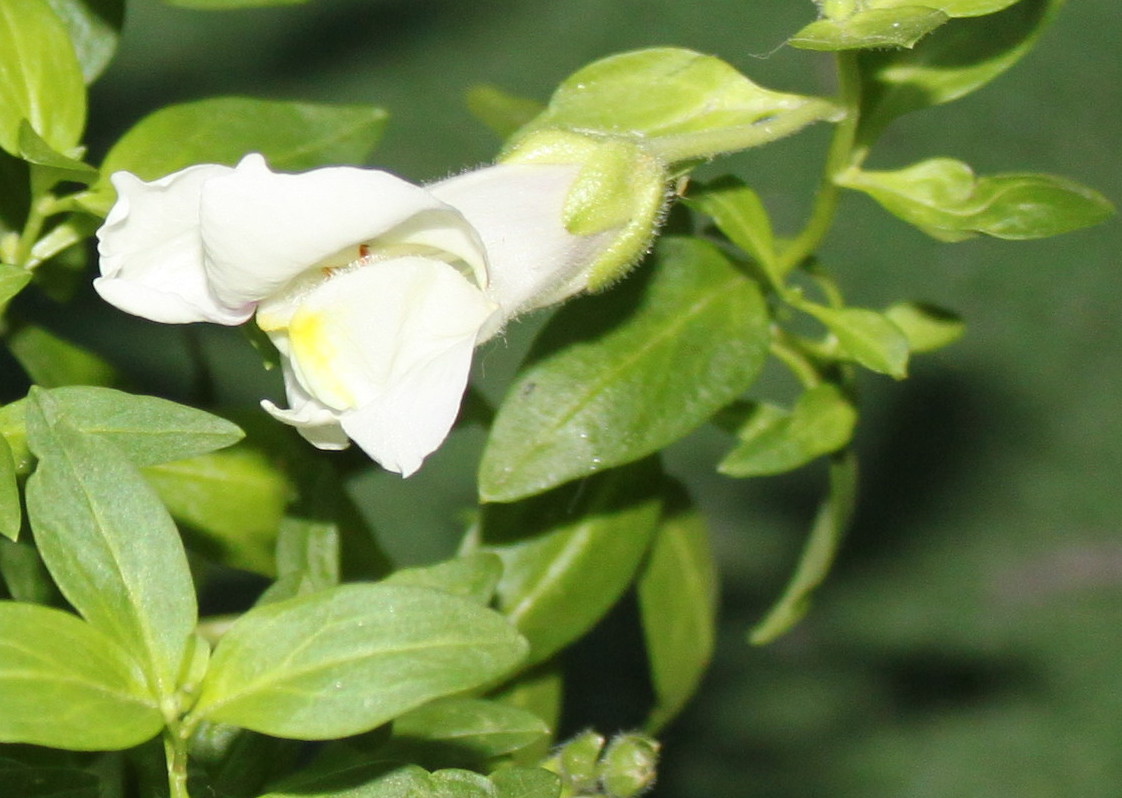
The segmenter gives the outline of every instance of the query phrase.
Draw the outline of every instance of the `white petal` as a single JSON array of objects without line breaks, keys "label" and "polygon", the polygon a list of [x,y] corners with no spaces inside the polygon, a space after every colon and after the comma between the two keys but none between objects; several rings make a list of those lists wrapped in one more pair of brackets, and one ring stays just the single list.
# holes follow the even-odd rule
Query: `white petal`
[{"label": "white petal", "polygon": [[558,301],[584,288],[579,281],[583,269],[593,262],[613,239],[615,232],[610,231],[592,236],[576,236],[565,230],[562,217],[565,199],[580,169],[578,165],[501,164],[471,172],[427,186],[434,195],[458,209],[477,230],[487,250],[489,281],[488,294],[502,309],[505,318]]},{"label": "white petal", "polygon": [[208,183],[202,199],[201,220],[206,267],[217,296],[231,305],[262,300],[310,268],[343,266],[359,257],[358,245],[373,241],[406,223],[412,233],[429,228],[449,231],[443,237],[460,257],[471,258],[473,268],[483,268],[483,255],[473,231],[458,213],[423,189],[385,172],[347,167],[331,167],[298,174],[271,173],[260,155],[247,156],[231,174]]},{"label": "white petal", "polygon": [[235,303],[232,307],[222,303],[211,293],[204,267],[199,225],[200,196],[208,180],[233,171],[230,167],[208,164],[187,168],[152,182],[145,182],[128,172],[116,172],[111,179],[119,197],[98,233],[101,277],[94,280],[94,287],[106,301],[129,313],[164,323],[182,323],[205,320],[225,324],[239,324],[252,314],[252,307]]},{"label": "white petal", "polygon": [[293,374],[289,364],[285,362],[283,368],[285,386],[290,408],[282,409],[269,400],[262,400],[261,406],[276,419],[295,427],[303,437],[318,448],[325,450],[339,450],[347,448],[350,442],[339,421],[337,413],[326,407],[305,392]]},{"label": "white petal", "polygon": [[496,309],[486,296],[453,267],[443,262],[415,256],[370,264],[335,276],[309,293],[291,320],[287,335],[292,368],[304,391],[324,406],[337,412],[345,432],[384,468],[409,476],[444,439],[454,422],[466,383],[478,331]]}]

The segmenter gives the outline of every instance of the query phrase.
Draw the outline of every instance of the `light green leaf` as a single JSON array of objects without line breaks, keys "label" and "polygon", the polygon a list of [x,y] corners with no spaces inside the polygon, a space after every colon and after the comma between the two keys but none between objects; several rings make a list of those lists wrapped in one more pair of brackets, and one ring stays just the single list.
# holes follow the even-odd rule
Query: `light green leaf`
[{"label": "light green leaf", "polygon": [[830,464],[828,493],[820,506],[795,572],[781,597],[750,633],[750,641],[757,645],[767,644],[788,631],[803,617],[808,609],[813,591],[824,581],[835,558],[841,541],[852,515],[857,493],[857,459],[849,449],[834,456]]},{"label": "light green leaf", "polygon": [[116,371],[102,358],[79,346],[57,336],[41,327],[30,325],[22,326],[10,333],[7,339],[8,348],[35,384],[45,388],[82,384],[87,385],[111,385],[119,381]]},{"label": "light green leaf", "polygon": [[177,530],[160,501],[135,468],[115,446],[97,436],[78,431],[60,417],[59,408],[47,392],[33,388],[27,407],[28,441],[39,462],[26,487],[27,512],[38,548],[49,571],[65,597],[91,624],[110,636],[142,663],[157,694],[163,698],[174,694],[189,639],[196,622],[195,596],[185,554]]},{"label": "light green leaf", "polygon": [[144,475],[176,519],[202,534],[214,550],[212,554],[227,564],[271,576],[276,573],[275,541],[286,506],[292,496],[293,487],[283,473],[259,451],[244,446],[147,467]]},{"label": "light green leaf", "polygon": [[927,352],[937,350],[958,340],[965,332],[965,323],[955,314],[928,304],[907,302],[895,304],[885,311],[885,316],[898,326],[907,336],[910,352]]},{"label": "light green leaf", "polygon": [[490,694],[492,699],[532,713],[541,719],[550,732],[550,736],[518,752],[514,760],[524,764],[535,764],[543,760],[548,754],[553,742],[552,734],[557,730],[560,722],[563,700],[564,680],[561,666],[555,659],[520,674],[513,680],[506,683],[501,689]]},{"label": "light green leaf", "polygon": [[31,766],[11,760],[0,760],[0,795],[22,798],[97,798],[101,795],[98,776],[88,771],[72,768],[41,766]]},{"label": "light green leaf", "polygon": [[782,275],[775,271],[776,260],[775,243],[770,217],[757,193],[738,178],[730,175],[700,186],[693,183],[685,200],[688,205],[711,217],[715,225],[731,242],[757,261],[776,285],[782,284]]},{"label": "light green leaf", "polygon": [[947,7],[952,15],[982,8],[984,16],[952,20],[910,50],[868,51],[860,54],[859,62],[862,79],[862,113],[859,140],[870,144],[891,120],[905,113],[951,101],[974,91],[1003,73],[1031,49],[1045,26],[1058,12],[1064,0],[1020,0],[997,13],[984,13],[987,6],[1001,7],[1002,3],[978,3],[964,1],[930,3]]},{"label": "light green leaf", "polygon": [[127,170],[148,181],[197,163],[235,164],[248,152],[261,152],[275,169],[297,171],[337,163],[362,163],[382,136],[387,116],[383,109],[367,106],[338,106],[261,100],[236,97],[225,97],[167,106],[142,119],[111,148],[102,167],[103,180],[86,204],[107,209],[115,193],[107,181],[114,171]]},{"label": "light green leaf", "polygon": [[673,507],[660,522],[650,553],[637,581],[639,604],[652,683],[656,700],[645,725],[652,732],[661,728],[679,713],[696,688],[711,658],[715,643],[717,604],[717,571],[710,548],[709,535],[703,517],[689,505],[683,489],[677,488]]},{"label": "light green leaf", "polygon": [[476,118],[502,138],[506,139],[544,110],[543,104],[535,100],[519,97],[508,93],[497,87],[489,85],[477,85],[470,88],[466,96],[467,108]]},{"label": "light green leaf", "polygon": [[47,0],[66,26],[75,50],[86,83],[92,83],[104,70],[115,52],[124,21],[125,9],[125,0]]},{"label": "light green leaf", "polygon": [[21,120],[18,132],[18,149],[21,158],[37,167],[32,173],[32,180],[35,187],[34,194],[41,195],[59,182],[66,181],[88,184],[100,177],[98,170],[78,159],[69,157],[53,149],[31,126],[26,120]]},{"label": "light green leaf", "polygon": [[627,589],[647,549],[658,522],[661,505],[659,470],[651,460],[644,460],[515,504],[485,506],[482,518],[480,541],[483,548],[502,557],[504,568],[498,591],[498,606],[531,643],[530,663],[542,662],[591,628]]},{"label": "light green leaf", "polygon": [[900,379],[906,376],[909,351],[907,338],[899,328],[882,314],[863,308],[830,308],[807,302],[798,302],[797,306],[823,323],[832,333],[832,343],[841,357],[854,361],[874,371]]},{"label": "light green leaf", "polygon": [[771,91],[758,86],[722,60],[681,48],[652,48],[610,56],[580,69],[559,85],[546,110],[518,134],[515,140],[536,129],[555,128],[641,140],[646,148],[672,163],[758,146],[793,133],[810,123],[837,117],[838,109],[829,101],[819,98]]},{"label": "light green leaf", "polygon": [[437,763],[442,766],[464,766],[479,765],[489,759],[512,753],[547,737],[550,731],[543,721],[532,713],[499,702],[470,698],[450,698],[428,703],[395,719],[393,726],[394,738],[385,751],[388,757],[425,764]]},{"label": "light green leaf", "polygon": [[65,153],[79,143],[85,123],[86,95],[81,69],[65,25],[46,0],[0,0],[0,93],[0,149],[19,156],[19,127],[24,119],[55,150]]},{"label": "light green leaf", "polygon": [[718,465],[718,472],[735,477],[746,477],[784,473],[799,467],[822,455],[835,451],[850,442],[857,419],[857,411],[836,385],[823,383],[803,393],[790,413],[775,414],[762,406],[750,416],[738,433],[741,442]]},{"label": "light green leaf", "polygon": [[386,762],[371,762],[352,766],[325,773],[315,772],[315,765],[308,769],[312,773],[303,772],[276,785],[266,794],[259,798],[432,798],[435,794],[430,775],[420,767]]},{"label": "light green leaf", "polygon": [[496,792],[494,787],[486,777],[472,771],[457,769],[442,769],[432,773],[430,777],[433,787],[432,798],[496,798]]},{"label": "light green leaf", "polygon": [[1077,183],[1060,177],[1040,174],[1003,174],[977,178],[967,164],[947,158],[934,158],[897,171],[868,171],[853,169],[840,176],[837,181],[841,185],[867,193],[890,212],[939,240],[959,241],[980,233],[999,238],[1018,240],[1048,237],[1102,222],[1115,212],[1111,203],[1099,193]]},{"label": "light green leaf", "polygon": [[499,410],[480,467],[480,494],[484,501],[512,501],[616,465],[634,461],[686,435],[750,386],[764,364],[768,346],[768,312],[757,284],[736,270],[714,246],[694,239],[663,238],[651,271],[638,274],[609,293],[566,304],[541,333],[522,371]]},{"label": "light green leaf", "polygon": [[400,569],[383,580],[383,584],[412,585],[441,590],[486,606],[493,597],[502,574],[502,561],[497,555],[486,552],[475,552],[430,566]]},{"label": "light green leaf", "polygon": [[13,457],[11,448],[4,437],[0,435],[0,534],[13,541],[18,538],[22,519],[22,511],[20,503],[20,496],[15,463]]},{"label": "light green leaf", "polygon": [[369,730],[433,699],[469,690],[498,680],[519,664],[526,654],[526,643],[500,615],[466,600],[430,589],[376,584],[351,584],[256,608],[241,616],[219,642],[193,712],[196,717],[237,725],[275,736],[299,739],[329,739]]},{"label": "light green leaf", "polygon": [[31,276],[29,271],[10,264],[0,263],[0,314],[4,310],[10,300],[20,293],[25,286],[30,282]]},{"label": "light green leaf", "polygon": [[866,7],[843,19],[823,18],[807,25],[791,37],[788,42],[792,46],[808,50],[835,51],[874,48],[910,48],[920,39],[948,21],[948,15],[937,8],[917,4],[890,8]]},{"label": "light green leaf", "polygon": [[561,794],[561,778],[556,774],[543,768],[517,767],[500,768],[491,775],[491,780],[495,787],[498,798],[558,798]]},{"label": "light green leaf", "polygon": [[16,473],[22,475],[29,473],[34,460],[27,446],[27,440],[25,420],[25,400],[19,400],[8,404],[0,406],[0,433],[4,438],[11,452]]},{"label": "light green leaf", "polygon": [[69,613],[41,606],[12,602],[0,602],[0,735],[0,741],[10,743],[20,742],[76,750],[108,750],[132,747],[156,735],[165,722],[140,667],[113,639]]}]

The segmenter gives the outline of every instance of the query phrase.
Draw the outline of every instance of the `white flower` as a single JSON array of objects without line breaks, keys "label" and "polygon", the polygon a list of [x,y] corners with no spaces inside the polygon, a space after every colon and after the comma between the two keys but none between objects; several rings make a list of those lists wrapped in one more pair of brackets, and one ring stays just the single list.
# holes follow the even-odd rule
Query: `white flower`
[{"label": "white flower", "polygon": [[102,271],[94,286],[104,299],[130,313],[165,323],[208,321],[232,326],[255,316],[283,356],[288,410],[264,400],[263,407],[322,449],[344,448],[351,439],[386,468],[409,476],[443,440],[456,418],[475,346],[495,334],[512,316],[562,299],[584,288],[583,276],[617,237],[614,229],[583,236],[569,233],[562,222],[565,201],[580,171],[580,164],[499,164],[421,188],[382,171],[335,166],[299,174],[276,174],[254,153],[233,167],[200,164],[148,183],[125,171],[112,176],[119,197],[98,234]]}]

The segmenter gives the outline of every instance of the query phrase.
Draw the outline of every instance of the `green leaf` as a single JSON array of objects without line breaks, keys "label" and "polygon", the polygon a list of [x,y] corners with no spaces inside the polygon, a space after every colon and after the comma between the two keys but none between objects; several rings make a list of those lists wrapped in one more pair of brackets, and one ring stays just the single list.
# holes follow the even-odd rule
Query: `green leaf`
[{"label": "green leaf", "polygon": [[517,767],[500,768],[491,775],[491,780],[495,787],[498,798],[558,798],[561,794],[561,778],[556,774],[543,768]]},{"label": "green leaf", "polygon": [[19,401],[0,406],[0,433],[4,438],[11,452],[16,472],[19,476],[29,473],[34,460],[27,446],[25,418],[25,399]]},{"label": "green leaf", "polygon": [[907,338],[899,328],[882,314],[864,308],[830,308],[807,302],[798,302],[797,306],[823,323],[833,335],[832,343],[841,357],[857,362],[871,370],[900,379],[905,378],[909,352]]},{"label": "green leaf", "polygon": [[977,178],[967,164],[947,158],[933,158],[897,171],[878,171],[850,170],[836,179],[840,185],[867,193],[891,213],[942,241],[959,241],[980,233],[1003,239],[1022,240],[1056,235],[1102,222],[1115,212],[1111,203],[1099,193],[1077,183],[1060,177],[1040,174],[1003,174]]},{"label": "green leaf", "polygon": [[0,263],[0,312],[1,314],[7,305],[30,281],[31,273],[24,269],[10,264]]},{"label": "green leaf", "polygon": [[910,352],[927,352],[937,350],[958,340],[965,332],[965,323],[955,314],[928,304],[907,302],[895,304],[885,311],[885,316],[900,328],[908,338]]},{"label": "green leaf", "polygon": [[430,566],[400,569],[383,580],[383,584],[412,585],[441,590],[484,605],[488,604],[493,597],[502,574],[502,561],[497,555],[485,552],[475,552]]},{"label": "green leaf", "polygon": [[238,619],[219,642],[193,712],[196,717],[233,724],[275,736],[303,739],[329,739],[369,730],[430,700],[490,684],[510,672],[526,655],[526,643],[498,613],[437,590],[376,584],[351,584],[252,609]]},{"label": "green leaf", "polygon": [[26,538],[18,543],[0,537],[0,574],[8,594],[17,601],[39,604],[58,605],[62,600],[33,543]]},{"label": "green leaf", "polygon": [[718,229],[735,245],[758,262],[768,274],[774,284],[782,284],[782,275],[775,271],[776,256],[775,243],[770,217],[757,193],[738,178],[728,175],[705,185],[692,184],[685,201],[690,206],[711,217]]},{"label": "green leaf", "polygon": [[849,443],[857,420],[857,411],[836,385],[823,383],[804,392],[790,413],[776,414],[759,406],[737,433],[741,443],[718,464],[718,472],[735,477],[746,477],[784,473],[799,467],[822,455],[830,453]]},{"label": "green leaf", "polygon": [[19,488],[17,481],[16,467],[13,457],[11,448],[4,437],[0,436],[0,534],[13,541],[17,539],[20,529],[22,517]]},{"label": "green leaf", "polygon": [[650,732],[660,729],[679,713],[700,682],[713,652],[716,633],[717,596],[717,570],[710,547],[709,536],[703,517],[690,506],[684,490],[677,488],[674,493],[676,503],[660,522],[650,553],[637,581],[639,604],[652,683],[656,700],[645,725]]},{"label": "green leaf", "polygon": [[10,760],[0,759],[0,795],[22,798],[97,798],[101,795],[99,778],[89,771],[72,768],[41,766],[30,766]]},{"label": "green leaf", "polygon": [[522,673],[499,689],[489,694],[492,699],[532,713],[543,721],[550,732],[550,736],[518,752],[514,760],[526,764],[535,764],[543,760],[548,754],[553,741],[552,736],[560,724],[563,699],[564,681],[562,670],[557,660],[552,660]]},{"label": "green leaf", "polygon": [[26,120],[21,120],[18,133],[18,150],[21,158],[37,167],[32,173],[32,180],[35,186],[33,193],[40,196],[61,181],[67,181],[88,184],[99,178],[98,170],[80,160],[66,156],[52,148],[43,138],[39,136]]},{"label": "green leaf", "polygon": [[637,275],[611,292],[567,304],[553,317],[536,342],[528,361],[498,412],[480,467],[480,494],[484,501],[510,501],[534,494],[600,470],[639,459],[684,436],[749,387],[762,369],[768,347],[768,312],[757,284],[736,270],[714,246],[694,239],[664,238],[660,244],[652,271]]},{"label": "green leaf", "polygon": [[813,592],[824,580],[835,558],[842,538],[852,515],[857,491],[857,470],[856,459],[852,451],[845,450],[832,458],[829,470],[829,485],[826,497],[820,506],[795,572],[781,597],[750,633],[750,641],[757,645],[767,644],[792,628],[807,612]]},{"label": "green leaf", "polygon": [[250,8],[260,8],[264,7],[294,5],[305,3],[309,0],[164,0],[168,5],[201,10],[216,10]]},{"label": "green leaf", "polygon": [[510,94],[497,87],[489,85],[477,85],[470,88],[466,96],[467,108],[476,118],[502,138],[506,139],[541,113],[544,107],[540,102]]},{"label": "green leaf", "polygon": [[395,719],[393,726],[393,739],[384,753],[390,757],[431,766],[464,766],[479,765],[490,759],[512,753],[547,737],[550,731],[543,721],[534,714],[503,703],[471,698],[451,698],[428,703]]},{"label": "green leaf", "polygon": [[432,794],[433,798],[496,798],[495,788],[487,778],[477,773],[471,771],[458,769],[441,769],[429,775],[434,788]]},{"label": "green leaf", "polygon": [[80,141],[85,122],[86,96],[82,73],[66,27],[46,0],[0,0],[0,93],[0,149],[19,156],[19,127],[24,119],[56,151],[67,152]]},{"label": "green leaf", "polygon": [[114,54],[124,22],[125,0],[47,0],[66,26],[86,83],[91,83],[102,73]]},{"label": "green leaf", "polygon": [[[1058,12],[1064,0],[1020,0],[998,13],[952,20],[910,50],[869,51],[859,54],[859,65],[863,86],[859,140],[867,144],[872,142],[890,121],[902,114],[951,101],[974,91],[1003,73],[1032,48],[1045,26]],[[965,1],[932,3],[946,6],[953,12],[985,6]]]},{"label": "green leaf", "polygon": [[604,615],[628,587],[645,554],[659,521],[661,476],[653,460],[644,460],[515,504],[485,506],[482,517],[480,543],[484,550],[499,554],[505,566],[498,590],[498,606],[531,643],[530,663],[542,662],[586,632]]},{"label": "green leaf", "polygon": [[271,576],[276,573],[275,542],[287,504],[294,489],[284,474],[259,451],[244,446],[231,449],[147,467],[144,475],[176,519],[202,534],[210,545],[211,553],[227,564]]},{"label": "green leaf", "polygon": [[89,351],[61,338],[38,326],[29,324],[18,328],[9,335],[7,341],[8,348],[35,384],[45,388],[82,384],[89,385],[110,385],[119,381],[116,372],[106,361]]},{"label": "green leaf", "polygon": [[261,798],[432,798],[435,794],[430,775],[419,766],[382,762],[372,762],[352,766],[325,773],[301,773],[277,785]]},{"label": "green leaf", "polygon": [[28,442],[40,462],[26,487],[27,513],[42,557],[62,593],[87,621],[110,636],[142,663],[158,696],[166,697],[174,694],[189,638],[196,624],[195,596],[186,558],[177,530],[160,501],[135,468],[114,445],[94,435],[78,431],[60,417],[58,407],[47,392],[33,388],[27,407]]},{"label": "green leaf", "polygon": [[156,735],[165,721],[138,665],[112,638],[67,612],[29,604],[0,601],[0,738],[1,742],[20,742],[76,750],[108,750],[132,747]]},{"label": "green leaf", "polygon": [[838,109],[832,102],[819,98],[771,91],[758,86],[722,60],[681,48],[652,48],[610,56],[580,69],[559,85],[546,110],[518,134],[518,138],[536,129],[559,128],[590,134],[625,137],[641,141],[646,148],[670,162],[690,160],[761,145],[793,133],[810,123],[837,117]]},{"label": "green leaf", "polygon": [[844,19],[823,18],[807,25],[787,41],[792,46],[808,50],[835,51],[858,49],[899,47],[910,48],[920,39],[948,21],[948,15],[939,9],[917,4],[913,6],[901,6],[890,8],[866,7]]},{"label": "green leaf", "polygon": [[248,152],[261,152],[275,169],[298,171],[335,163],[363,163],[381,137],[387,116],[383,109],[367,106],[338,106],[261,100],[236,97],[223,97],[167,106],[142,119],[111,148],[102,166],[103,179],[89,204],[107,208],[115,194],[107,179],[114,171],[127,170],[148,181],[197,163],[235,164]]}]

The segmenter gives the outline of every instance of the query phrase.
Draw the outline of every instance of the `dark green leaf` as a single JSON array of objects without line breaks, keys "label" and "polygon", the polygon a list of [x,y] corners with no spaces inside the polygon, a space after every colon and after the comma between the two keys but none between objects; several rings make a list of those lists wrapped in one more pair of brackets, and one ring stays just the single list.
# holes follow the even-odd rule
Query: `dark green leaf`
[{"label": "dark green leaf", "polygon": [[239,618],[218,644],[193,713],[200,718],[237,725],[272,735],[300,739],[327,739],[367,731],[430,700],[492,683],[511,671],[526,655],[526,643],[499,614],[470,602],[439,591],[413,587],[355,583],[255,608]]},{"label": "dark green leaf", "polygon": [[862,113],[860,140],[868,143],[873,141],[891,120],[907,112],[951,101],[978,89],[1005,71],[1031,49],[1045,26],[1059,10],[1063,0],[1021,0],[998,13],[953,20],[920,42],[913,49],[860,53],[860,67],[863,84]]},{"label": "dark green leaf", "polygon": [[112,638],[67,612],[30,604],[0,602],[0,740],[4,742],[21,742],[77,750],[109,750],[134,746],[154,736],[165,723],[142,669]]},{"label": "dark green leaf", "polygon": [[539,337],[525,367],[499,410],[480,467],[480,494],[484,501],[509,501],[529,496],[591,473],[641,458],[686,435],[751,385],[762,367],[768,348],[768,312],[757,284],[737,271],[714,246],[692,239],[667,238],[662,241],[652,270],[605,294],[569,304],[556,314]]},{"label": "dark green leaf", "polygon": [[547,737],[549,730],[541,719],[529,712],[499,702],[468,698],[452,698],[428,703],[395,719],[393,726],[394,738],[385,752],[391,757],[431,766],[477,766],[490,759],[512,753]]},{"label": "dark green leaf", "polygon": [[0,436],[0,534],[14,541],[18,536],[22,519],[19,488],[17,481],[16,467],[10,447],[4,437]]},{"label": "dark green leaf", "polygon": [[683,161],[761,145],[795,132],[810,123],[835,117],[838,109],[830,102],[820,98],[770,91],[755,84],[721,59],[678,48],[650,48],[611,56],[584,67],[565,80],[554,93],[546,110],[518,134],[545,128],[559,128],[604,135],[632,137],[669,162]]},{"label": "dark green leaf", "polygon": [[10,264],[0,263],[0,314],[4,310],[10,300],[16,296],[30,282],[31,273],[24,269]]},{"label": "dark green leaf", "polygon": [[790,413],[775,414],[768,406],[759,406],[738,432],[741,443],[722,460],[718,467],[719,472],[736,477],[747,477],[783,473],[799,467],[822,455],[835,451],[850,441],[857,419],[856,409],[834,384],[824,383],[808,390],[802,395]]},{"label": "dark green leaf", "polygon": [[259,451],[244,446],[232,449],[147,467],[143,473],[175,518],[203,535],[214,550],[213,554],[227,564],[269,575],[275,575],[275,541],[286,506],[292,495],[292,486],[283,473]]},{"label": "dark green leaf", "polygon": [[26,497],[29,520],[44,561],[61,591],[86,620],[113,638],[142,663],[155,690],[162,698],[174,694],[190,635],[196,624],[195,596],[186,558],[177,530],[160,501],[135,468],[114,445],[94,435],[80,432],[59,417],[59,409],[48,393],[34,388],[27,406],[28,441],[40,464],[27,483]]},{"label": "dark green leaf", "polygon": [[531,643],[530,663],[543,661],[590,629],[626,590],[646,552],[659,520],[661,476],[653,461],[645,460],[515,504],[486,506],[482,515],[481,543],[485,550],[496,552],[503,560],[504,568],[498,591],[499,607]]},{"label": "dark green leaf", "polygon": [[890,212],[936,238],[945,241],[959,241],[980,233],[999,238],[1018,240],[1048,237],[1102,222],[1115,212],[1111,203],[1099,193],[1070,180],[1044,174],[1004,174],[978,178],[966,163],[947,158],[937,158],[920,162],[899,171],[875,171],[851,170],[838,179],[839,184],[867,193]]},{"label": "dark green leaf", "polygon": [[114,369],[100,357],[77,345],[69,342],[38,326],[26,325],[14,330],[7,339],[8,348],[35,384],[45,388],[73,385],[113,385],[119,380]]},{"label": "dark green leaf", "polygon": [[202,10],[215,10],[249,8],[257,8],[275,6],[293,5],[305,3],[309,0],[163,0],[170,5]]},{"label": "dark green leaf", "polygon": [[9,760],[0,760],[0,795],[9,796],[13,798],[97,798],[101,795],[98,776],[90,772],[73,768],[26,765]]},{"label": "dark green leaf", "polygon": [[476,85],[468,91],[466,98],[469,111],[479,120],[504,140],[543,111],[544,105],[537,101],[512,95],[496,87],[488,85]]},{"label": "dark green leaf", "polygon": [[430,775],[420,767],[383,762],[372,762],[323,773],[314,772],[314,765],[311,774],[302,773],[277,785],[261,798],[432,798],[435,794]]},{"label": "dark green leaf", "polygon": [[[557,730],[560,722],[564,689],[562,669],[555,659],[521,673],[499,690],[490,694],[490,698],[532,713],[543,721],[551,734]],[[543,760],[548,753],[553,741],[551,736],[543,739],[538,743],[518,752],[515,760],[525,764],[535,764]]]},{"label": "dark green leaf", "polygon": [[19,155],[19,128],[23,119],[56,151],[66,153],[79,142],[85,124],[86,96],[82,73],[65,25],[46,0],[0,0],[0,94],[0,149]]},{"label": "dark green leaf", "polygon": [[962,336],[965,330],[965,324],[956,314],[924,303],[898,303],[885,310],[885,316],[900,328],[908,339],[910,352],[927,352],[937,350],[954,342]]},{"label": "dark green leaf", "polygon": [[125,15],[125,0],[47,0],[62,20],[69,32],[86,84],[91,83],[104,71],[116,49]]},{"label": "dark green leaf", "polygon": [[412,585],[441,590],[484,605],[491,601],[502,574],[502,561],[497,555],[486,552],[476,552],[431,566],[401,569],[382,580],[384,584]]},{"label": "dark green leaf", "polygon": [[561,780],[557,774],[542,768],[511,767],[500,769],[491,774],[491,780],[495,787],[498,798],[558,798],[561,794]]},{"label": "dark green leaf", "polygon": [[835,456],[830,464],[828,492],[819,509],[795,572],[781,597],[762,620],[751,630],[750,640],[753,644],[762,645],[772,641],[789,630],[805,615],[813,592],[824,580],[833,562],[852,514],[857,492],[857,471],[856,458],[848,449]]},{"label": "dark green leaf", "polygon": [[687,204],[711,217],[719,230],[735,245],[758,262],[776,283],[782,282],[782,275],[775,273],[775,242],[770,218],[757,193],[735,176],[726,176],[696,189],[692,186],[686,200]]},{"label": "dark green leaf", "polygon": [[708,531],[701,515],[689,505],[683,490],[676,489],[674,506],[661,521],[646,563],[638,578],[638,596],[648,660],[656,701],[645,726],[651,731],[658,730],[678,714],[698,685],[713,652],[716,629],[717,597],[717,572],[710,548]]},{"label": "dark green leaf", "polygon": [[17,601],[40,604],[56,605],[61,602],[61,598],[34,545],[26,538],[18,543],[0,538],[0,574],[8,594]]},{"label": "dark green leaf", "polygon": [[909,352],[907,339],[903,332],[882,314],[862,308],[830,308],[800,301],[798,307],[821,321],[832,333],[833,343],[841,357],[854,361],[876,372],[887,374],[897,379],[905,378]]},{"label": "dark green leaf", "polygon": [[881,8],[873,7],[865,8],[844,19],[823,18],[807,25],[789,39],[788,44],[803,49],[829,51],[876,48],[910,48],[920,39],[948,21],[948,15],[941,10],[916,3],[916,5]]}]

